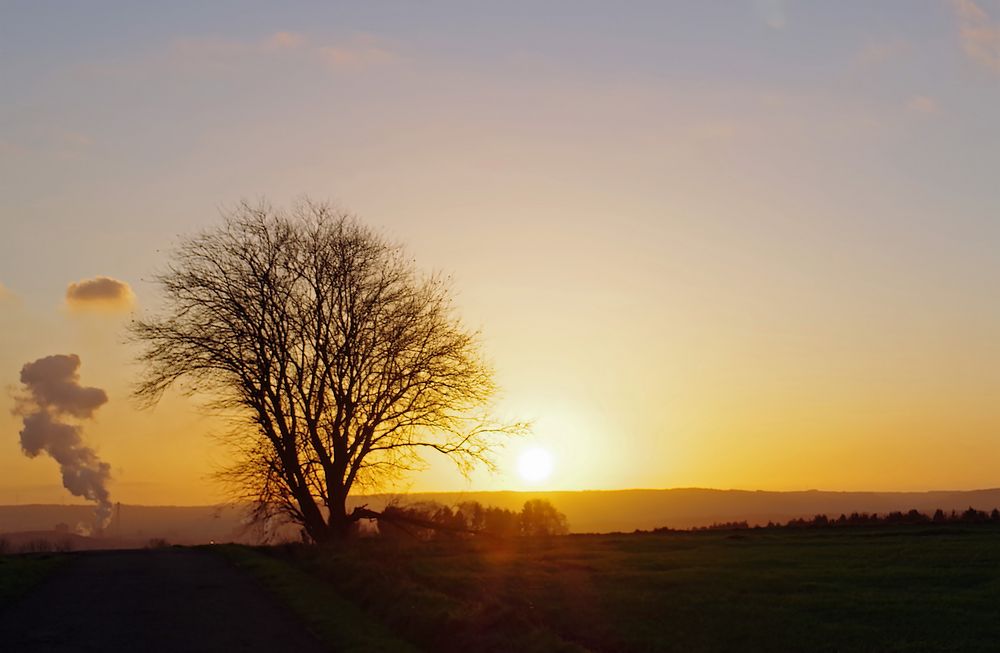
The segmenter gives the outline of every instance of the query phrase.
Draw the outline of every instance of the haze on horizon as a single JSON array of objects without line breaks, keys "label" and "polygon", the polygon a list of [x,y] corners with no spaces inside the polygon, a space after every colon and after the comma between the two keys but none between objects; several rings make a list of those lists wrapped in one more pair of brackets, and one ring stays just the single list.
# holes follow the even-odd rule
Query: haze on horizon
[{"label": "haze on horizon", "polygon": [[[512,442],[499,458],[500,473],[464,479],[442,460],[397,490],[596,489],[647,487],[867,490],[969,489],[1000,486],[1000,225],[996,178],[1000,154],[1000,1],[871,3],[752,0],[728,4],[555,2],[469,6],[463,3],[175,3],[137,8],[117,1],[53,7],[33,2],[4,3],[0,17],[0,385],[16,395],[22,365],[53,354],[77,354],[85,383],[106,390],[109,401],[86,427],[86,439],[111,466],[113,500],[134,504],[204,504],[223,497],[208,475],[224,454],[209,436],[221,427],[192,401],[173,394],[153,412],[139,412],[128,394],[136,370],[122,331],[131,313],[157,306],[151,277],[178,236],[218,223],[218,207],[262,196],[281,207],[304,195],[335,202],[406,245],[420,267],[451,273],[463,319],[480,329],[504,391],[502,410],[535,421],[533,436]],[[19,448],[20,417],[0,410],[0,503],[69,503],[53,461],[26,459]],[[517,472],[523,454],[541,450],[551,457],[551,474],[531,484]]]}]

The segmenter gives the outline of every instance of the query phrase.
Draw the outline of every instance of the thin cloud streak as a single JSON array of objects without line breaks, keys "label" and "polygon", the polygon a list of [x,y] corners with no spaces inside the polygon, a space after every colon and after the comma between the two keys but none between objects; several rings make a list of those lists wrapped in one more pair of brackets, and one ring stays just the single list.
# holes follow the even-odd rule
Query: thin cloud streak
[{"label": "thin cloud streak", "polygon": [[369,35],[358,35],[343,44],[320,47],[318,50],[327,65],[334,68],[358,68],[391,63],[398,58],[395,54],[380,44],[377,39]]},{"label": "thin cloud streak", "polygon": [[960,35],[964,51],[970,59],[1000,74],[1000,23],[978,4],[972,0],[953,0],[952,5],[960,22]]},{"label": "thin cloud streak", "polygon": [[278,31],[257,39],[238,39],[215,36],[178,38],[168,43],[166,47],[136,61],[86,65],[81,70],[85,75],[112,76],[147,74],[151,71],[169,71],[193,76],[225,74],[270,60],[284,60],[321,67],[333,72],[352,72],[393,63],[400,59],[399,55],[377,36],[361,32],[335,41],[316,41],[301,33],[290,31]]}]

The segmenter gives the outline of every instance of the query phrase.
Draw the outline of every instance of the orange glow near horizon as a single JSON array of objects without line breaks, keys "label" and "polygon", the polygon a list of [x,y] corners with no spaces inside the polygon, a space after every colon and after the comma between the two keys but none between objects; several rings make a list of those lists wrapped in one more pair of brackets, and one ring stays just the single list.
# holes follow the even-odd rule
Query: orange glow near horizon
[{"label": "orange glow near horizon", "polygon": [[[478,471],[466,480],[446,461],[431,456],[428,469],[403,479],[396,491],[549,490],[696,487],[784,490],[882,490],[972,489],[999,485],[994,472],[996,418],[989,394],[977,391],[996,370],[970,357],[949,360],[949,350],[905,341],[920,334],[894,334],[892,346],[869,336],[851,344],[849,329],[828,340],[782,347],[783,335],[748,331],[735,338],[731,323],[693,334],[675,330],[668,341],[632,333],[626,341],[644,343],[642,355],[663,362],[649,368],[625,350],[591,351],[584,356],[564,337],[560,345],[532,330],[528,339],[489,337],[486,344],[497,361],[504,393],[500,411],[534,420],[529,441],[513,440],[497,453],[498,474]],[[5,369],[16,369],[34,354],[49,354],[46,343],[62,339],[66,350],[81,354],[85,379],[108,390],[111,399],[93,424],[86,424],[87,438],[113,466],[114,499],[128,503],[189,505],[222,501],[225,497],[211,475],[227,457],[211,436],[227,427],[190,400],[172,394],[153,411],[139,411],[129,397],[130,350],[120,344],[120,328],[126,318],[107,315],[56,317],[52,327],[33,332],[23,326],[37,320],[21,308],[0,317],[7,331],[20,321],[13,347],[1,353]],[[14,455],[15,436],[4,459],[0,503],[70,501],[61,488],[55,465]],[[548,475],[523,474],[520,457],[531,446],[550,453],[552,468]],[[579,342],[606,340],[616,325],[593,325],[591,335],[577,331]],[[7,413],[0,418],[8,434],[17,434],[19,422]],[[599,364],[606,374],[588,375],[592,362]],[[923,370],[955,370],[950,374],[923,374]]]}]

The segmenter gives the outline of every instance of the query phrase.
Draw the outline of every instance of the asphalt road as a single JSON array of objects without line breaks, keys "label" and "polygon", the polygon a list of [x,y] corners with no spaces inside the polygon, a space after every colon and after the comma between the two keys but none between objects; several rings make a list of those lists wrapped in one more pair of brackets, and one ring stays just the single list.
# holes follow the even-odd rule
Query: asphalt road
[{"label": "asphalt road", "polygon": [[0,651],[24,653],[41,652],[125,652],[148,653],[171,652],[279,652],[312,653],[326,650],[255,581],[210,552],[190,549],[150,550],[83,553],[20,601],[0,615]]}]

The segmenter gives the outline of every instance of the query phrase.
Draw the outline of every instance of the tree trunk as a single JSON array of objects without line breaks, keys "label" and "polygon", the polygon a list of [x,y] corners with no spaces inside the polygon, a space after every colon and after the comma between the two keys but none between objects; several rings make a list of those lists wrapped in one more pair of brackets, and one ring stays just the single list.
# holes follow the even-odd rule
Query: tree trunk
[{"label": "tree trunk", "polygon": [[345,515],[331,519],[328,527],[329,541],[343,541],[349,538],[353,531],[355,520],[349,516]]},{"label": "tree trunk", "polygon": [[311,495],[299,492],[295,496],[302,517],[301,523],[310,539],[317,543],[323,543],[330,540],[329,528],[327,521],[324,517],[320,508],[313,499]]},{"label": "tree trunk", "polygon": [[346,496],[332,496],[330,503],[330,510],[329,515],[324,531],[324,542],[328,542],[343,541],[350,537],[353,530],[353,526],[356,521],[353,516],[348,514],[346,508]]}]

